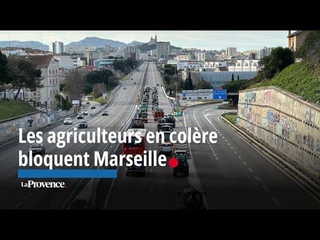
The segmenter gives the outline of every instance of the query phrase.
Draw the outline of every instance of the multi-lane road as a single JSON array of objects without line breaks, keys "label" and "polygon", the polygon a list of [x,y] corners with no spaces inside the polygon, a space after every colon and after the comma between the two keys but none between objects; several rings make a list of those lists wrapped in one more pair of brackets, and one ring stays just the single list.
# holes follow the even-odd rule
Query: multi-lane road
[{"label": "multi-lane road", "polygon": [[[226,111],[217,109],[215,105],[201,105],[187,108],[181,117],[177,117],[175,132],[186,132],[187,128],[192,132],[209,133],[216,132],[216,142],[209,141],[207,137],[203,143],[190,142],[189,146],[191,154],[189,161],[190,167],[190,173],[188,177],[173,177],[173,168],[156,166],[146,168],[146,177],[125,176],[125,167],[119,167],[117,179],[41,179],[51,181],[65,181],[67,188],[60,189],[30,189],[21,187],[21,182],[26,180],[17,178],[17,174],[19,158],[19,149],[26,153],[29,143],[12,144],[1,148],[0,173],[0,209],[69,209],[71,204],[81,196],[90,196],[90,202],[87,208],[98,209],[179,209],[182,203],[182,199],[178,194],[182,189],[191,185],[201,188],[206,191],[205,203],[208,209],[320,209],[320,204],[318,200],[282,170],[276,166],[262,153],[254,148],[249,141],[239,135],[218,118]],[[112,101],[105,107],[98,106],[97,109],[90,109],[89,115],[85,117],[89,125],[89,129],[79,129],[75,131],[95,131],[99,128],[116,132],[125,130],[134,114],[137,106],[137,95],[145,85],[152,86],[161,85],[161,78],[154,63],[142,64],[139,71],[134,72],[131,80],[125,81],[112,96]],[[87,143],[69,143],[63,148],[59,148],[55,145],[44,142],[47,153],[62,154],[81,154],[106,151],[116,154],[120,154],[119,144]],[[158,86],[159,107],[166,113],[172,112],[172,108],[161,87]],[[149,121],[144,125],[149,131],[156,132],[156,124],[152,116],[150,99],[148,115]],[[49,131],[73,131],[78,119],[74,119],[74,125],[63,125],[55,126]],[[158,150],[158,143],[150,143],[147,150]],[[101,116],[100,111],[103,107],[108,110],[109,116]],[[43,135],[45,140],[48,133],[44,131]]]}]

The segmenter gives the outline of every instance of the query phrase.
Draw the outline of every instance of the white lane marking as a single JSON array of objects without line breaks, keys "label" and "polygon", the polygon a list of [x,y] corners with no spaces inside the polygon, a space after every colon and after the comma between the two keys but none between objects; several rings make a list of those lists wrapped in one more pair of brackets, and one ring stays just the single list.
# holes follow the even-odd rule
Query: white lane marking
[{"label": "white lane marking", "polygon": [[261,187],[267,192],[268,192],[268,188],[264,185],[262,186]]},{"label": "white lane marking", "polygon": [[260,180],[258,176],[254,176],[254,177],[257,181],[261,181]]},{"label": "white lane marking", "polygon": [[280,202],[274,197],[272,197],[272,199],[275,203],[276,205],[280,205]]}]

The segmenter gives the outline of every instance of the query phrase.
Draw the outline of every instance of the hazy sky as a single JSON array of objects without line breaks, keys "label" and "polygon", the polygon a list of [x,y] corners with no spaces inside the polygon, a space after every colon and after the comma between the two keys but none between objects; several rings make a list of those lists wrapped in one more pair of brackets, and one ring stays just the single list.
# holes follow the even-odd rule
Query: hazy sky
[{"label": "hazy sky", "polygon": [[195,48],[203,50],[220,50],[229,47],[236,47],[238,51],[254,50],[258,50],[264,47],[288,47],[288,40],[287,38],[289,31],[227,31],[150,31],[140,31],[134,30],[136,31],[0,31],[0,41],[37,41],[47,45],[49,45],[50,51],[52,48],[52,42],[58,41],[62,42],[66,45],[72,42],[77,42],[87,37],[95,37],[123,42],[127,44],[133,41],[137,41],[146,43],[157,34],[157,41],[170,42],[171,45],[184,48]]}]

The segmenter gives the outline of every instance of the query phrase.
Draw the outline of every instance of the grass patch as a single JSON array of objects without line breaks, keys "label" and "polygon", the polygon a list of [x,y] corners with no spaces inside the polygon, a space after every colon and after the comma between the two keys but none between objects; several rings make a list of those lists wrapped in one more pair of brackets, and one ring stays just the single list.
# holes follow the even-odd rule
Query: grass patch
[{"label": "grass patch", "polygon": [[105,105],[107,102],[107,100],[105,98],[101,97],[97,98],[92,100],[95,102],[97,102],[101,104],[101,105]]},{"label": "grass patch", "polygon": [[238,105],[234,106],[231,104],[223,104],[219,106],[219,109],[238,109],[238,106],[236,106]]},{"label": "grass patch", "polygon": [[0,101],[0,121],[5,120],[11,118],[19,117],[19,116],[34,112],[38,111],[37,110],[36,108],[32,106],[27,102],[19,100],[12,100],[8,101]]},{"label": "grass patch", "polygon": [[250,88],[262,87],[269,86],[276,86],[293,93],[299,96],[304,100],[313,103],[320,103],[320,77],[317,71],[317,68],[309,65],[307,62],[299,62],[290,65],[279,73],[272,79],[268,81],[264,81],[250,86]]},{"label": "grass patch", "polygon": [[229,121],[233,124],[236,124],[237,114],[238,113],[225,113],[227,114],[223,114],[223,117]]}]

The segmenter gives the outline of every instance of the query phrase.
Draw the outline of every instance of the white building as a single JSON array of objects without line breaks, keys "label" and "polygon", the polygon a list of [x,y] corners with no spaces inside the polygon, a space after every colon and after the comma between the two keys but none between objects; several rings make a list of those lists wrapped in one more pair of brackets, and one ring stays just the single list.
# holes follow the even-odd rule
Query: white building
[{"label": "white building", "polygon": [[207,71],[208,70],[212,69],[213,70],[217,68],[223,67],[227,67],[228,65],[229,64],[225,61],[218,61],[220,62],[212,61],[208,61],[204,62],[204,67]]},{"label": "white building", "polygon": [[157,42],[156,45],[157,56],[155,56],[159,59],[168,59],[168,58],[170,54],[170,42]]},{"label": "white building", "polygon": [[255,60],[249,59],[251,60],[237,60],[234,66],[230,66],[228,67],[228,71],[232,72],[233,71],[245,72],[250,71],[250,72],[252,71],[254,72],[259,71],[259,66],[258,64],[259,60]]},{"label": "white building", "polygon": [[70,56],[73,62],[74,69],[75,68],[77,68],[86,66],[86,59],[84,57],[76,56]]},{"label": "white building", "polygon": [[59,69],[62,69],[71,70],[75,69],[75,66],[72,58],[70,57],[72,56],[60,55],[54,55],[54,57],[59,63]]},{"label": "white building", "polygon": [[52,43],[52,50],[53,54],[60,54],[64,53],[64,46],[63,42],[56,41]]},{"label": "white building", "polygon": [[228,57],[235,56],[237,53],[237,48],[235,47],[230,47],[226,48],[226,54]]},{"label": "white building", "polygon": [[54,96],[60,92],[59,71],[59,61],[55,59],[53,55],[36,55],[32,56],[26,56],[24,57],[36,63],[37,68],[41,70],[42,83],[44,87],[37,89],[34,93],[34,101],[39,102],[46,107],[52,107],[52,103],[54,102]]}]

